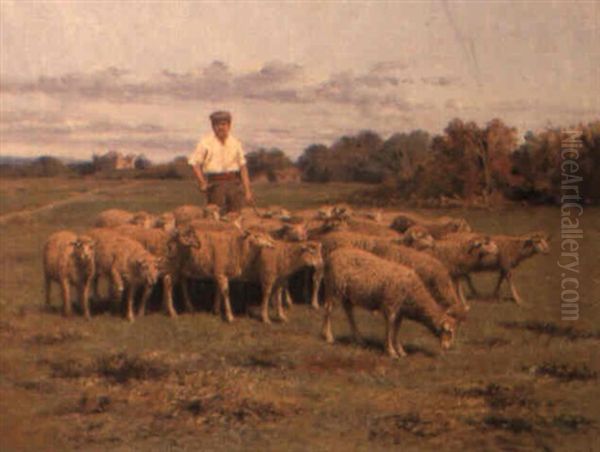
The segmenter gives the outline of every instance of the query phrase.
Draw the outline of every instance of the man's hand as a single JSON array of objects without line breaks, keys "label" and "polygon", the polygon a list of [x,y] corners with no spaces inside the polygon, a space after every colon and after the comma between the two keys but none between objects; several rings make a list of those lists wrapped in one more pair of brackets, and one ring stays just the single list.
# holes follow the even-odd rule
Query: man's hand
[{"label": "man's hand", "polygon": [[252,204],[254,203],[254,199],[253,195],[251,191],[245,191],[245,201],[250,204]]},{"label": "man's hand", "polygon": [[206,192],[208,188],[208,185],[206,181],[202,181],[198,184],[201,192]]}]

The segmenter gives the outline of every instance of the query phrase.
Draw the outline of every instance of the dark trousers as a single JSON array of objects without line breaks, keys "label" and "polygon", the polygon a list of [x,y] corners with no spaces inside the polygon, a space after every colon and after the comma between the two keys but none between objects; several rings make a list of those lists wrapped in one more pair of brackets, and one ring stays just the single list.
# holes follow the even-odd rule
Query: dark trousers
[{"label": "dark trousers", "polygon": [[233,180],[229,181],[218,181],[210,182],[207,191],[207,204],[215,204],[220,207],[221,214],[225,214],[229,212],[240,212],[244,204],[244,194],[242,184],[240,180]]}]

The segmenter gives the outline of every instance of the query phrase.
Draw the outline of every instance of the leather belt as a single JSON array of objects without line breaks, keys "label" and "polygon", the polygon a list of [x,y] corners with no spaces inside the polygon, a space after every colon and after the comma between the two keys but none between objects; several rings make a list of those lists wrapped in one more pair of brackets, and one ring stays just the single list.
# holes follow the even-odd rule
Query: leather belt
[{"label": "leather belt", "polygon": [[210,182],[215,182],[232,181],[239,180],[240,178],[240,174],[237,170],[233,172],[217,173],[207,174],[208,180]]}]

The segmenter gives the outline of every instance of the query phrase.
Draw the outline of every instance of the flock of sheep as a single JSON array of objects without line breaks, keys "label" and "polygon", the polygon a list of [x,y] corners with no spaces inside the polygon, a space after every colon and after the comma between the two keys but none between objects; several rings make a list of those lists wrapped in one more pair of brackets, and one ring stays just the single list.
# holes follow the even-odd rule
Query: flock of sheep
[{"label": "flock of sheep", "polygon": [[458,324],[466,319],[469,308],[461,283],[463,279],[476,294],[469,274],[484,271],[499,272],[499,278],[494,293],[497,297],[503,280],[507,280],[515,303],[523,303],[511,278],[512,270],[523,260],[537,253],[549,253],[548,237],[540,232],[520,236],[490,235],[472,231],[466,220],[448,217],[428,218],[409,212],[354,211],[344,204],[291,213],[281,208],[245,209],[239,214],[220,216],[217,206],[201,207],[186,205],[158,216],[112,209],[100,213],[91,229],[82,234],[65,231],[56,232],[47,239],[43,257],[46,293],[46,303],[50,303],[51,281],[61,285],[64,315],[71,315],[70,286],[78,290],[84,317],[90,318],[90,298],[98,297],[98,278],[108,278],[112,300],[125,300],[127,320],[134,321],[136,302],[138,316],[144,315],[147,301],[158,282],[162,282],[164,310],[172,317],[177,315],[173,299],[174,288],[180,285],[186,310],[194,310],[189,288],[191,280],[212,280],[216,286],[213,304],[214,314],[223,314],[228,323],[234,319],[230,301],[229,284],[233,279],[261,285],[261,320],[269,324],[269,305],[274,304],[278,320],[287,320],[283,304],[292,304],[288,283],[292,275],[302,272],[304,293],[314,308],[320,308],[320,294],[325,312],[322,333],[325,340],[332,343],[331,316],[335,304],[343,307],[355,338],[361,340],[353,314],[353,306],[381,312],[386,322],[386,353],[392,357],[406,356],[396,338],[403,317],[423,323],[440,340],[443,350],[451,346]]}]

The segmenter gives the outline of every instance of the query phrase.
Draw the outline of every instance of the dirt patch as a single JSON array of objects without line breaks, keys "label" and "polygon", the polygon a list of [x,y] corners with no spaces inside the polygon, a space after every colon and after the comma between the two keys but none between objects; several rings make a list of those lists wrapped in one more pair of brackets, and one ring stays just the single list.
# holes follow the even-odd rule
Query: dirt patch
[{"label": "dirt patch", "polygon": [[55,331],[57,332],[43,333],[37,334],[30,337],[25,341],[28,343],[34,345],[49,346],[60,345],[64,343],[82,340],[84,337],[84,335],[76,331]]},{"label": "dirt patch", "polygon": [[321,373],[354,372],[372,372],[379,364],[379,359],[370,355],[351,357],[334,355],[330,356],[323,356],[315,355],[305,360],[300,367],[308,370],[311,372]]},{"label": "dirt patch", "polygon": [[163,378],[170,373],[170,367],[165,363],[161,362],[156,359],[149,359],[138,356],[130,356],[124,353],[117,353],[119,354],[105,356],[100,358],[96,361],[95,368],[98,375],[118,383],[125,383],[132,379],[139,380],[154,380]]},{"label": "dirt patch", "polygon": [[499,325],[506,329],[515,330],[526,330],[541,335],[547,335],[553,337],[561,337],[573,341],[585,339],[593,339],[600,340],[600,331],[595,332],[578,329],[572,326],[561,326],[550,322],[528,321],[512,321],[510,322],[499,322]]},{"label": "dirt patch", "polygon": [[182,408],[195,417],[201,418],[203,423],[211,425],[214,424],[237,424],[271,422],[280,419],[286,416],[285,411],[277,407],[273,403],[254,400],[247,398],[242,398],[232,397],[222,394],[214,394],[203,398],[196,398],[182,403]]},{"label": "dirt patch", "polygon": [[597,372],[589,368],[586,364],[574,365],[563,363],[544,362],[540,365],[527,367],[523,369],[537,376],[546,376],[560,380],[561,382],[582,381],[588,381],[597,379]]},{"label": "dirt patch", "polygon": [[500,337],[490,337],[478,340],[474,340],[468,341],[468,344],[478,347],[482,348],[491,349],[508,345],[510,345],[511,341]]},{"label": "dirt patch", "polygon": [[119,353],[102,356],[91,362],[69,359],[61,361],[47,362],[51,369],[53,378],[86,378],[94,376],[102,377],[112,382],[121,384],[126,383],[131,380],[155,380],[160,379],[166,376],[170,373],[171,369],[169,365],[156,359],[146,358],[139,356],[131,356],[124,353]]},{"label": "dirt patch", "polygon": [[516,434],[529,433],[533,431],[534,425],[528,420],[522,417],[514,416],[508,416],[492,414],[484,417],[482,423],[483,426],[493,429],[509,431]]},{"label": "dirt patch", "polygon": [[520,386],[512,387],[500,385],[492,382],[484,386],[475,386],[464,389],[455,389],[455,395],[465,398],[480,398],[484,400],[489,408],[494,409],[502,409],[513,406],[532,408],[538,405],[537,401],[531,397],[531,389],[524,386]]},{"label": "dirt patch", "polygon": [[435,437],[448,432],[450,427],[447,421],[439,417],[423,418],[419,412],[407,412],[409,413],[387,415],[375,418],[370,424],[368,436],[370,441],[382,441],[397,444],[401,443],[407,434],[422,438],[428,438]]}]

